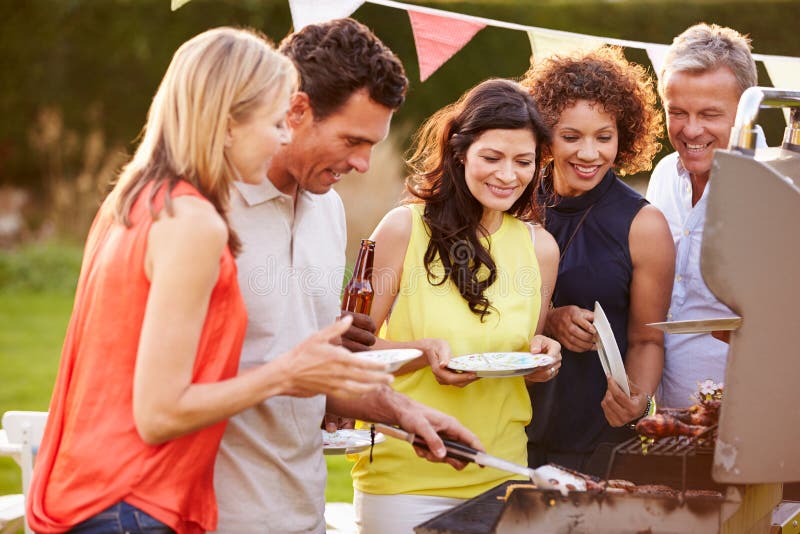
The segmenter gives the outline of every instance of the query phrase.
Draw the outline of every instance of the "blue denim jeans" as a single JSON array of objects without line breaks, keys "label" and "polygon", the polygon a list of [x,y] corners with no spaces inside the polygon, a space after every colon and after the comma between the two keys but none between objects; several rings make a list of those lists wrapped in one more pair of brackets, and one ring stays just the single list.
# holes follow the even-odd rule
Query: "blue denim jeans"
[{"label": "blue denim jeans", "polygon": [[165,524],[142,511],[124,502],[120,502],[76,525],[70,531],[71,533],[82,534],[174,534],[173,530]]}]

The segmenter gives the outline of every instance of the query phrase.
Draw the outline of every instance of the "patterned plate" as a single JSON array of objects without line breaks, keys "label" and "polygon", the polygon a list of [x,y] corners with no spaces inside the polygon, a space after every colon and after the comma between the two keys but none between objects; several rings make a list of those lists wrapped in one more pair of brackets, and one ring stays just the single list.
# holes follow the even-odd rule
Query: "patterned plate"
[{"label": "patterned plate", "polygon": [[545,354],[534,354],[523,352],[496,352],[492,353],[480,353],[461,356],[450,360],[448,367],[453,370],[475,372],[480,377],[506,377],[521,376],[529,374],[539,367],[550,365],[555,361],[553,357]]},{"label": "patterned plate", "polygon": [[[371,445],[370,430],[365,430],[341,429],[332,433],[322,430],[323,446],[324,455],[350,454],[357,453],[368,449]],[[381,433],[375,433],[375,445],[386,440],[385,436]]]}]

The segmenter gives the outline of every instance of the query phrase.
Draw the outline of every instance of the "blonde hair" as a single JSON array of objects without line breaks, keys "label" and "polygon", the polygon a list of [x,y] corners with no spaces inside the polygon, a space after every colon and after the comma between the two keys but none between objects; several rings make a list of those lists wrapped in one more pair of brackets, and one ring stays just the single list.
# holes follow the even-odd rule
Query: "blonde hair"
[{"label": "blonde hair", "polygon": [[[170,193],[181,179],[191,184],[212,203],[226,222],[230,186],[238,174],[226,155],[224,148],[229,121],[246,122],[254,110],[266,101],[281,102],[298,85],[297,74],[290,60],[276,51],[266,37],[252,30],[221,27],[204,32],[187,41],[176,51],[152,102],[140,143],[131,161],[123,168],[111,194],[114,218],[127,226],[131,226],[130,211],[144,187],[153,182],[148,201],[154,217],[153,199],[161,188],[167,186]],[[240,250],[240,241],[229,225],[229,247],[234,254]],[[168,214],[173,214],[171,196],[166,194],[164,207]]]},{"label": "blonde hair", "polygon": [[722,66],[728,67],[736,77],[741,92],[757,84],[757,72],[756,65],[751,53],[751,40],[733,29],[714,24],[700,23],[690,27],[675,38],[667,51],[658,84],[659,92],[663,99],[666,77],[673,72],[701,72],[714,70]]}]

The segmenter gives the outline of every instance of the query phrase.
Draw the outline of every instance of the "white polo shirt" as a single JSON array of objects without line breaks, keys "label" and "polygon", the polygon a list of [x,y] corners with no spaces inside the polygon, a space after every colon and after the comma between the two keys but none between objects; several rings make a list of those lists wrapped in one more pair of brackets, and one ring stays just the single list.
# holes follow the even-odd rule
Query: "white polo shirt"
[{"label": "white polo shirt", "polygon": [[[237,258],[239,284],[248,310],[248,326],[241,357],[240,370],[260,365],[291,349],[317,330],[332,323],[339,314],[341,289],[345,263],[346,229],[343,204],[334,190],[319,196],[300,190],[296,203],[267,180],[258,186],[237,182],[231,190],[230,224],[243,242],[243,251]],[[325,396],[311,398],[275,397],[230,419],[215,466],[215,489],[220,511],[218,533],[324,533],[324,499],[326,472],[320,429],[325,410]]]}]

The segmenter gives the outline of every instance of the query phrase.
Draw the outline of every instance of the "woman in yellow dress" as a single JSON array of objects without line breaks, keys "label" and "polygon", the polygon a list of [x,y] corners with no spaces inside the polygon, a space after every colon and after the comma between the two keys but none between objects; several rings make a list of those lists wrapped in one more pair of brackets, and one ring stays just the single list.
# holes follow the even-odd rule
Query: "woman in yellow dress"
[{"label": "woman in yellow dress", "polygon": [[[554,240],[535,220],[534,192],[538,186],[540,147],[550,139],[531,96],[513,81],[496,79],[485,81],[467,92],[459,101],[435,113],[416,135],[416,148],[409,162],[411,174],[407,181],[409,201],[388,213],[374,231],[375,248],[374,271],[375,297],[370,315],[382,331],[377,346],[404,346],[424,349],[425,355],[399,370],[393,388],[455,417],[479,436],[487,452],[524,465],[527,459],[525,427],[532,415],[525,383],[550,380],[560,368],[560,344],[540,335],[557,271],[558,248]],[[390,440],[375,448],[372,462],[362,453],[353,469],[357,522],[362,532],[407,533],[427,519],[512,477],[506,473],[472,464],[459,473],[443,465],[422,463],[406,443]],[[524,352],[553,355],[554,362],[524,377],[480,379],[473,373],[457,373],[446,368],[451,356],[485,352]]]}]

